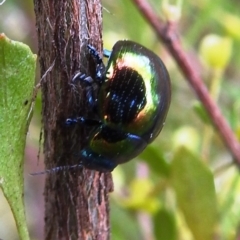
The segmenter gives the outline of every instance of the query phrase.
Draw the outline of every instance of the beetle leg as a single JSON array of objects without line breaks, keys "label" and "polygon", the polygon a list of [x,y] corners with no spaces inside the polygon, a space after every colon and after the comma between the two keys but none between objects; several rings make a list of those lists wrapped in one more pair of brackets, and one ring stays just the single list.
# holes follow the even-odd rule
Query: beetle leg
[{"label": "beetle leg", "polygon": [[93,119],[87,119],[83,117],[78,117],[76,118],[70,118],[66,119],[66,120],[65,124],[68,125],[73,125],[78,123],[83,124],[85,124],[89,126],[97,126],[102,124],[101,121]]},{"label": "beetle leg", "polygon": [[87,45],[88,48],[90,53],[94,58],[95,59],[97,64],[96,69],[96,81],[100,84],[102,84],[104,82],[105,74],[105,67],[103,61],[98,52],[93,46],[89,45]]},{"label": "beetle leg", "polygon": [[100,56],[97,50],[92,46],[88,44],[87,46],[91,55],[94,57],[98,65],[99,64],[103,64],[102,58]]},{"label": "beetle leg", "polygon": [[79,72],[77,72],[72,79],[72,82],[75,83],[75,82],[81,80],[79,81],[84,81],[86,83],[91,86],[92,85],[94,81],[91,76],[87,76],[86,74]]},{"label": "beetle leg", "polygon": [[76,73],[72,79],[72,82],[75,83],[78,81],[81,81],[87,84],[89,86],[86,89],[86,96],[88,100],[89,105],[93,107],[95,106],[95,104],[94,89],[93,87],[94,81],[91,76],[87,76],[86,74],[79,72],[77,73]]},{"label": "beetle leg", "polygon": [[[93,46],[89,45],[87,46],[92,56],[93,55],[97,61],[98,65],[99,64],[103,63],[102,59],[99,54],[98,52]],[[105,49],[103,51],[103,56],[107,58],[109,58],[112,52],[112,51]]]}]

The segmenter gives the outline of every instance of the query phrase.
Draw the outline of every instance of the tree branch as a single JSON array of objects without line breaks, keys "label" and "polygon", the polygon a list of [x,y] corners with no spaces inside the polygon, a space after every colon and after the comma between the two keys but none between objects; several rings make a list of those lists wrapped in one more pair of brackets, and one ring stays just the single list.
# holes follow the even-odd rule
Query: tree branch
[{"label": "tree branch", "polygon": [[182,48],[181,42],[176,30],[175,24],[170,22],[164,24],[155,13],[151,7],[146,0],[132,0],[132,1],[152,27],[161,41],[163,42],[175,60],[186,79],[192,87],[201,102],[204,106],[214,126],[219,133],[223,141],[231,153],[238,167],[240,167],[240,145],[225,119],[222,115],[220,109],[212,99],[204,83],[193,67],[189,58]]},{"label": "tree branch", "polygon": [[[74,87],[70,82],[74,74],[78,71],[94,76],[94,63],[91,58],[87,49],[88,42],[102,52],[102,39],[101,41],[102,22],[101,5],[100,0],[74,0],[70,1],[60,0],[34,0],[39,49],[39,57],[41,76],[45,77],[41,80],[43,111],[42,109],[42,115],[44,138],[44,151],[46,168],[50,169],[57,166],[70,166],[79,163],[79,159],[75,156],[85,144],[90,130],[83,126],[69,127],[64,126],[66,118],[73,116],[84,116],[91,113],[88,112],[85,96],[85,89],[79,85]],[[109,209],[108,194],[112,189],[112,185],[111,174],[105,174],[80,168],[71,170],[59,172],[47,175],[44,196],[45,194],[45,239],[88,239],[101,240],[109,239]]]}]

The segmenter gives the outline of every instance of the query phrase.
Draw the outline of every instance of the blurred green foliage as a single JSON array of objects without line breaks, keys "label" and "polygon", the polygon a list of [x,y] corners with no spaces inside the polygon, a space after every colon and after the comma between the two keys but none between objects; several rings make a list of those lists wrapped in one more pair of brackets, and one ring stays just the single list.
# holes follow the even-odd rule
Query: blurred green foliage
[{"label": "blurred green foliage", "polygon": [[[118,39],[130,39],[144,45],[159,55],[165,63],[172,79],[172,102],[165,126],[157,140],[140,155],[138,159],[118,167],[113,173],[115,191],[111,195],[111,239],[137,239],[181,240],[204,239],[230,240],[237,239],[240,223],[240,209],[239,205],[240,181],[237,166],[231,164],[232,158],[214,129],[209,122],[204,110],[185,80],[172,58],[158,39],[152,29],[138,12],[130,0],[103,0],[103,39],[105,48],[110,49]],[[240,1],[212,0],[195,1],[191,0],[182,3],[178,29],[185,50],[189,55],[196,71],[204,80],[212,96],[217,102],[236,135],[240,140],[240,104],[239,83],[240,73],[239,69],[240,61]],[[34,17],[32,1],[8,0],[0,8],[0,30],[13,39],[21,41],[30,45],[34,52],[37,52],[37,37],[34,24]],[[43,206],[39,205],[40,197],[36,198],[42,191],[42,181],[26,177],[26,199],[31,239],[42,239],[43,230],[40,230],[39,225],[43,219]],[[29,139],[26,149],[26,172],[33,172],[37,164],[36,156],[38,151],[38,142],[41,125],[40,115],[41,107],[40,95],[35,108],[35,114],[29,130]],[[227,49],[204,39],[215,35],[219,40],[226,39],[231,42],[231,47],[227,42]],[[156,0],[149,0],[152,6],[160,17],[164,19],[164,14],[162,10],[162,1]],[[227,52],[227,59],[220,69],[211,63]],[[11,231],[5,232],[0,228],[0,238],[7,239],[13,239]],[[5,218],[0,219],[0,226],[5,225],[7,229],[11,224],[5,222]],[[0,217],[5,210],[0,203]],[[211,51],[206,50],[209,46]]]}]

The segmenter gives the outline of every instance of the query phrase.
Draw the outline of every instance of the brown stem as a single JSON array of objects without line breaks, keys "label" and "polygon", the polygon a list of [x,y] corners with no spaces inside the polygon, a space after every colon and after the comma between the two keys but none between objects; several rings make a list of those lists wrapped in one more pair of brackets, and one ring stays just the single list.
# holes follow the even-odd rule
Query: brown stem
[{"label": "brown stem", "polygon": [[[42,79],[41,83],[43,108],[42,112],[44,139],[44,151],[46,168],[50,169],[57,166],[70,166],[78,163],[79,159],[75,156],[86,143],[89,130],[83,127],[85,126],[65,127],[65,121],[68,117],[84,115],[89,111],[87,107],[84,88],[70,84],[71,79],[75,72],[79,70],[84,73],[94,75],[94,67],[91,67],[93,63],[86,46],[89,43],[96,47],[101,53],[102,47],[101,33],[102,29],[102,17],[100,0],[73,0],[69,1],[63,0],[34,0],[39,50],[39,59]],[[112,187],[111,174],[105,174],[84,169],[77,168],[72,170],[59,172],[47,175],[44,196],[45,194],[45,239],[96,239],[102,240],[109,239],[109,209],[108,194]]]},{"label": "brown stem", "polygon": [[164,24],[155,13],[151,7],[146,0],[132,0],[141,13],[146,19],[153,28],[161,41],[165,44],[172,56],[175,60],[186,79],[192,87],[208,113],[211,120],[213,124],[219,133],[222,139],[227,147],[231,153],[237,165],[240,167],[240,145],[225,119],[222,115],[220,109],[212,99],[207,89],[202,80],[193,67],[189,58],[182,48],[181,42],[179,37],[175,29],[175,23],[170,23]]}]

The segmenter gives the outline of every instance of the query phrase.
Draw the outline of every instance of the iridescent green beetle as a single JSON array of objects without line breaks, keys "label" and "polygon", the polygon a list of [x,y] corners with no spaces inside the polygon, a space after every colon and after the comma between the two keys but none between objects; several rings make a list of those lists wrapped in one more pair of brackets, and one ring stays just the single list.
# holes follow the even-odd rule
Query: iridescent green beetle
[{"label": "iridescent green beetle", "polygon": [[102,171],[112,171],[117,165],[128,161],[140,154],[146,147],[150,143],[157,137],[163,127],[170,103],[171,95],[171,88],[169,76],[164,64],[158,56],[151,51],[139,44],[131,41],[124,40],[116,43],[111,52],[105,51],[105,56],[109,58],[107,66],[105,67],[100,56],[93,46],[87,45],[96,62],[96,75],[95,79],[88,77],[84,74],[78,73],[73,79],[74,83],[77,80],[88,82],[91,85],[93,81],[99,85],[99,89],[96,99],[92,90],[88,91],[88,101],[93,108],[97,108],[99,119],[95,120],[82,117],[70,118],[66,119],[66,124],[69,125],[77,123],[95,125],[92,133],[89,138],[87,147],[80,152],[80,164],[87,168]]}]

